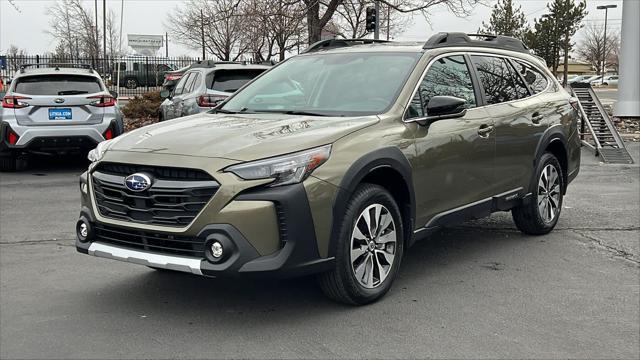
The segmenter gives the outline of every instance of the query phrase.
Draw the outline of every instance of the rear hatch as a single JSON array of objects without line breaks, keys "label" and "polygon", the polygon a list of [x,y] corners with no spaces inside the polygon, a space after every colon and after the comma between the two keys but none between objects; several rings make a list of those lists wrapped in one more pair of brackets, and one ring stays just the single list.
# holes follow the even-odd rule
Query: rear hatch
[{"label": "rear hatch", "polygon": [[207,92],[198,98],[198,105],[201,107],[214,107],[231,95],[240,88],[259,75],[267,69],[221,69],[210,73],[207,77]]},{"label": "rear hatch", "polygon": [[104,101],[110,98],[106,93],[99,79],[95,76],[72,74],[52,74],[48,75],[36,75],[17,78],[11,94],[19,98],[20,106],[14,107],[15,116],[19,125],[38,125],[42,126],[53,125],[75,125],[101,123],[105,112]]}]

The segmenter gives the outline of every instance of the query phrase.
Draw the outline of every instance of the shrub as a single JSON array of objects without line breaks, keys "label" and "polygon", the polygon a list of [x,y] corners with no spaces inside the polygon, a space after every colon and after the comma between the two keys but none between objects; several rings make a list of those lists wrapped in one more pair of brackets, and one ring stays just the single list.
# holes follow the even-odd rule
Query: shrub
[{"label": "shrub", "polygon": [[126,118],[153,118],[157,119],[159,107],[163,100],[160,96],[160,92],[149,92],[144,94],[140,97],[136,96],[127,103],[121,110]]},{"label": "shrub", "polygon": [[149,92],[144,94],[140,97],[136,96],[132,99],[121,109],[124,115],[125,119],[124,118],[125,131],[130,131],[140,127],[154,123],[158,121],[158,113],[160,105],[163,100],[160,96],[160,92]]}]

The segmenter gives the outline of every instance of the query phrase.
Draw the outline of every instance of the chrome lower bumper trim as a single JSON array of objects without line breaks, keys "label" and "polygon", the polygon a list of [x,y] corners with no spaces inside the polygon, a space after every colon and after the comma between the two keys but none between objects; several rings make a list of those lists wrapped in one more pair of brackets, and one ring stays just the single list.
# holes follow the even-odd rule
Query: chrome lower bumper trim
[{"label": "chrome lower bumper trim", "polygon": [[106,258],[155,267],[191,273],[198,275],[202,275],[200,267],[201,260],[199,259],[177,256],[164,255],[135,250],[127,249],[115,246],[97,242],[93,242],[88,249],[88,253],[93,256]]}]

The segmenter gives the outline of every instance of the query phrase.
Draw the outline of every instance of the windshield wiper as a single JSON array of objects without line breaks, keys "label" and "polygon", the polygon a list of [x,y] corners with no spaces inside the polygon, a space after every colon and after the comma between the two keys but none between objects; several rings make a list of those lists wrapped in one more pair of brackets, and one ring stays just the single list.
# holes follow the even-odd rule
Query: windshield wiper
[{"label": "windshield wiper", "polygon": [[247,109],[246,107],[239,110],[233,110],[217,109],[212,110],[216,113],[234,114],[243,113],[247,113],[248,107]]},{"label": "windshield wiper", "polygon": [[329,116],[329,115],[321,113],[314,112],[302,110],[259,110],[256,112],[265,113],[280,113],[290,115],[294,115],[313,116]]},{"label": "windshield wiper", "polygon": [[65,91],[60,91],[59,90],[58,95],[72,95],[85,94],[89,93],[87,91],[73,90],[67,90]]}]

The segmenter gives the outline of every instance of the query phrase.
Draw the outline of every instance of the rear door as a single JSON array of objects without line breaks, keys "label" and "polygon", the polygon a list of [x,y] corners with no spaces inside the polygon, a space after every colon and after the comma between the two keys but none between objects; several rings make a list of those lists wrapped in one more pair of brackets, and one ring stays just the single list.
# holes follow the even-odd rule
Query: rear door
[{"label": "rear door", "polygon": [[472,60],[481,80],[487,105],[487,110],[495,121],[496,141],[496,154],[494,188],[496,194],[514,191],[522,187],[520,195],[527,190],[523,188],[528,184],[531,175],[537,145],[548,126],[548,112],[554,109],[550,104],[543,102],[537,97],[532,97],[533,91],[525,82],[521,72],[526,76],[528,70],[519,65],[518,70],[514,67],[517,63],[508,58],[488,55],[471,55]]},{"label": "rear door", "polygon": [[52,74],[50,75],[37,75],[20,77],[16,79],[12,89],[13,95],[26,97],[21,101],[29,106],[14,109],[17,122],[21,125],[57,125],[90,124],[102,122],[105,107],[94,106],[97,99],[92,97],[104,95],[105,88],[98,77],[88,75],[68,74]]}]

